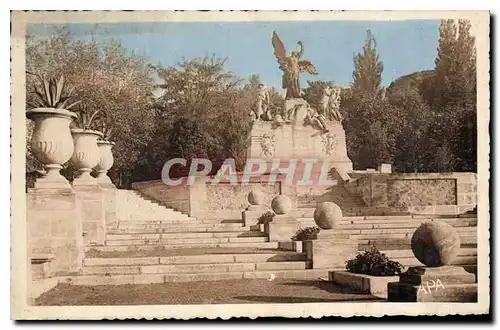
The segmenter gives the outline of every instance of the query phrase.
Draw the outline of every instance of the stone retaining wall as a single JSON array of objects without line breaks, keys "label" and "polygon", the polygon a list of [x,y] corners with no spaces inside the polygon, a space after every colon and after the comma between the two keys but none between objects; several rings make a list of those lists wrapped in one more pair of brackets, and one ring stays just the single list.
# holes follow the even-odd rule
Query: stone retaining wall
[{"label": "stone retaining wall", "polygon": [[132,184],[132,188],[138,190],[143,194],[166,206],[181,212],[188,213],[190,212],[191,201],[190,196],[190,190],[191,186],[185,185],[171,186],[167,185],[161,180],[151,181],[137,182]]},{"label": "stone retaining wall", "polygon": [[454,206],[463,206],[463,209],[473,209],[477,203],[477,175],[474,173],[429,173],[407,174],[391,174],[373,173],[360,177],[349,185],[355,185],[360,196],[367,205],[373,207],[381,207],[408,208],[414,210],[423,209],[429,209],[436,206],[441,206],[445,209],[450,209]]},{"label": "stone retaining wall", "polygon": [[241,215],[241,213],[249,204],[247,197],[249,192],[253,189],[257,188],[262,190],[265,194],[265,205],[270,206],[271,199],[281,193],[292,195],[296,194],[289,191],[282,191],[281,183],[268,184],[268,178],[261,180],[253,180],[246,184],[240,184],[234,185],[229,183],[223,182],[213,185],[210,183],[211,177],[198,177],[192,185],[183,184],[178,186],[171,186],[164,184],[161,180],[133,183],[132,187],[146,196],[156,200],[166,206],[193,216],[202,217],[208,216],[214,213],[228,214],[232,213]]}]

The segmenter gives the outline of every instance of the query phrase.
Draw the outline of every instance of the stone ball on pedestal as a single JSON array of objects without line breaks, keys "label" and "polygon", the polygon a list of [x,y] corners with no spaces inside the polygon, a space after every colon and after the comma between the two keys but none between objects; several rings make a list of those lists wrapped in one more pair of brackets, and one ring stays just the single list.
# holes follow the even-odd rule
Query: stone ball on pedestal
[{"label": "stone ball on pedestal", "polygon": [[446,223],[437,221],[432,221],[430,222],[426,222],[419,226],[414,233],[411,240],[411,247],[415,256],[420,262],[429,267],[436,267],[450,265],[454,260],[458,254],[460,249],[460,238],[457,232],[453,227]]},{"label": "stone ball on pedestal", "polygon": [[247,198],[248,198],[248,202],[252,205],[263,205],[264,203],[265,195],[262,191],[257,189],[254,189],[250,191]]},{"label": "stone ball on pedestal", "polygon": [[271,207],[274,212],[279,215],[282,215],[287,213],[291,211],[292,207],[292,203],[291,199],[287,196],[283,195],[279,195],[279,196],[274,197],[271,203]]},{"label": "stone ball on pedestal", "polygon": [[314,215],[314,219],[316,224],[322,229],[332,229],[340,225],[343,216],[341,208],[337,204],[330,202],[323,202],[318,204],[315,210]]}]

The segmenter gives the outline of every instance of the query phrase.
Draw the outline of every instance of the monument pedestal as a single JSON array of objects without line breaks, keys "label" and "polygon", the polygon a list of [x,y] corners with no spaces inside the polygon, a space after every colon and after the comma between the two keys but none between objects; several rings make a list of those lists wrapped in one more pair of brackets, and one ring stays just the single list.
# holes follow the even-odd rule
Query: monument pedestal
[{"label": "monument pedestal", "polygon": [[285,215],[275,215],[272,221],[265,224],[264,229],[265,233],[269,236],[269,242],[279,242],[290,241],[300,227],[299,221],[294,217],[289,216]]},{"label": "monument pedestal", "polygon": [[270,211],[271,210],[267,207],[262,205],[250,205],[250,206],[246,208],[246,210],[242,212],[242,218],[246,227],[256,225],[258,224],[258,218],[262,216],[265,213]]},{"label": "monument pedestal", "polygon": [[463,267],[455,266],[444,266],[440,267],[410,267],[406,273],[400,275],[399,282],[388,283],[388,301],[393,302],[477,302],[477,287],[474,274],[466,272]]},{"label": "monument pedestal", "polygon": [[[80,181],[78,185],[74,185],[74,189],[76,193],[77,197],[81,199],[82,203],[83,214],[82,225],[84,237],[83,241],[85,246],[94,245],[104,245],[106,232],[105,191],[100,188],[95,179],[93,180]],[[84,182],[90,182],[87,186]]]},{"label": "monument pedestal", "polygon": [[30,250],[28,254],[30,259],[37,259],[41,252],[50,257],[50,262],[43,262],[43,276],[75,274],[81,269],[84,254],[82,232],[82,202],[68,184],[69,188],[59,189],[32,188],[27,192],[27,212],[28,238]]}]

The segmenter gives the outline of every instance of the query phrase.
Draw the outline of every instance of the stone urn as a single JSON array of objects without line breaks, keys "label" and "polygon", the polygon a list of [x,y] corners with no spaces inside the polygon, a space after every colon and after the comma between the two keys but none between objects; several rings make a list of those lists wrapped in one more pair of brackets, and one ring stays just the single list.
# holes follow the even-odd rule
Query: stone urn
[{"label": "stone urn", "polygon": [[99,161],[97,165],[94,169],[96,170],[97,174],[97,181],[100,183],[104,183],[111,184],[112,182],[107,174],[108,170],[112,167],[114,162],[112,150],[111,150],[115,143],[110,141],[104,140],[97,140],[97,145],[100,153],[100,157]]},{"label": "stone urn", "polygon": [[92,130],[78,129],[71,129],[71,133],[73,137],[74,147],[74,152],[71,158],[72,161],[78,171],[77,177],[74,180],[73,185],[97,185],[97,180],[90,175],[93,168],[99,163],[101,156],[97,142],[98,138],[102,138],[103,134],[100,132]]},{"label": "stone urn", "polygon": [[26,112],[26,116],[35,122],[35,126],[31,142],[32,151],[34,155],[44,166],[47,172],[45,176],[40,180],[40,184],[47,188],[70,187],[69,183],[60,173],[63,164],[70,159],[74,151],[74,147],[69,125],[73,119],[78,116],[74,113],[64,109],[48,108],[36,108]]}]

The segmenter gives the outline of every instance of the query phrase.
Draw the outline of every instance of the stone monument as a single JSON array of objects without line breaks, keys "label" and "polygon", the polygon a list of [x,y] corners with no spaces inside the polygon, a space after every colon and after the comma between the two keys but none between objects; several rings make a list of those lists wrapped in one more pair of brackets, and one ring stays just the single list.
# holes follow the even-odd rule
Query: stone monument
[{"label": "stone monument", "polygon": [[460,239],[455,229],[446,223],[437,221],[425,222],[414,232],[411,242],[412,251],[417,259],[425,265],[421,267],[410,267],[405,273],[401,274],[399,282],[388,283],[388,300],[392,302],[477,302],[477,285],[475,281],[475,275],[467,272],[463,267],[451,265],[460,250]]},{"label": "stone monument", "polygon": [[[299,73],[317,74],[315,68],[309,60],[301,60],[304,49],[302,42],[298,42],[300,49],[287,55],[283,44],[275,32],[272,37],[273,53],[279,64],[279,68],[283,71],[282,86],[286,91],[284,106],[282,110],[276,112],[281,114],[274,117],[273,121],[258,120],[254,121],[251,133],[251,143],[247,152],[247,158],[255,158],[262,159],[267,162],[268,172],[278,171],[292,166],[293,162],[297,161],[294,171],[294,180],[299,182],[304,176],[304,172],[311,173],[312,180],[317,182],[324,163],[327,163],[328,170],[334,167],[340,171],[347,172],[352,171],[353,165],[347,154],[345,130],[342,125],[342,117],[338,109],[340,98],[340,89],[329,86],[325,94],[322,109],[314,109],[302,96],[299,81]],[[279,159],[279,169],[273,168],[272,164],[275,159]],[[313,162],[311,164],[305,164],[304,160]],[[259,100],[265,98],[257,96]]]}]

